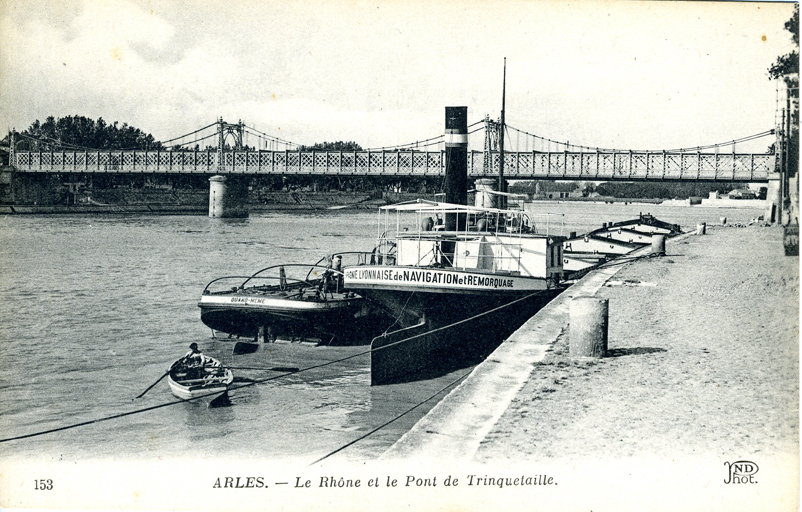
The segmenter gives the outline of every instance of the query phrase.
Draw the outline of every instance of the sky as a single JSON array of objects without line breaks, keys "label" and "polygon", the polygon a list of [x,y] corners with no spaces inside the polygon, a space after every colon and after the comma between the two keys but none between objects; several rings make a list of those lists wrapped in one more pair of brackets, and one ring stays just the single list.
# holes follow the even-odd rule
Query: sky
[{"label": "sky", "polygon": [[[506,57],[506,122],[512,127],[555,140],[595,147],[626,149],[669,149],[705,145],[736,139],[775,127],[779,82],[768,80],[767,67],[794,47],[782,24],[793,14],[793,3],[485,0],[0,0],[0,131],[25,130],[36,120],[75,115],[132,125],[162,141],[190,133],[221,118],[300,144],[342,140],[357,141],[364,149],[404,144],[443,134],[445,106],[467,106],[469,123],[500,116]],[[741,146],[737,150],[764,152],[772,138]],[[524,150],[523,143],[510,136],[506,147]],[[481,149],[482,133],[471,138],[471,147]]]}]

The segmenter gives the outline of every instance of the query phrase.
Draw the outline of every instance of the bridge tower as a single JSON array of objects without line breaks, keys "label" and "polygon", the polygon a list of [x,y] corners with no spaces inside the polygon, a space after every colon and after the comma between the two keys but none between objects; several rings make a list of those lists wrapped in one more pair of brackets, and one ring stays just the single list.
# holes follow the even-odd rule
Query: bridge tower
[{"label": "bridge tower", "polygon": [[[210,178],[209,217],[229,218],[234,217],[248,217],[247,203],[249,194],[250,176],[235,176],[215,175]],[[218,129],[218,162],[217,166],[218,172],[224,172],[226,163],[224,152],[225,142],[229,135],[233,136],[234,142],[233,150],[238,151],[243,150],[243,139],[244,125],[241,120],[236,124],[225,123],[221,117],[217,121]],[[234,162],[233,156],[232,155],[231,166]]]},{"label": "bridge tower", "polygon": [[236,124],[225,123],[221,117],[217,121],[218,127],[218,151],[222,151],[225,146],[225,141],[228,135],[231,135],[234,139],[234,150],[243,150],[243,139],[244,125],[241,120]]},{"label": "bridge tower", "polygon": [[[781,107],[783,100],[778,100],[778,118],[774,132],[776,137],[774,147],[774,151],[777,156],[775,163],[774,172],[769,172],[767,198],[772,206],[767,207],[766,219],[784,225],[793,221],[798,217],[797,188],[796,184],[798,163],[796,159],[798,154],[793,150],[799,139],[794,140],[798,118],[798,101],[786,83],[784,108]],[[792,193],[791,183],[794,184]]]}]

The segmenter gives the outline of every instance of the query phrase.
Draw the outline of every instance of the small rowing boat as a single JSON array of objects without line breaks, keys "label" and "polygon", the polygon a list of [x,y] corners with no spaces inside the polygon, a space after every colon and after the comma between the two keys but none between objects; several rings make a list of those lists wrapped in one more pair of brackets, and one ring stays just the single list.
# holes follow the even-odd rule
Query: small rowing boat
[{"label": "small rowing boat", "polygon": [[185,357],[175,362],[168,373],[168,384],[172,393],[177,397],[186,400],[203,397],[215,398],[228,391],[228,387],[233,381],[233,375],[230,369],[223,367],[220,362],[213,358],[205,356],[202,364],[187,363]]}]

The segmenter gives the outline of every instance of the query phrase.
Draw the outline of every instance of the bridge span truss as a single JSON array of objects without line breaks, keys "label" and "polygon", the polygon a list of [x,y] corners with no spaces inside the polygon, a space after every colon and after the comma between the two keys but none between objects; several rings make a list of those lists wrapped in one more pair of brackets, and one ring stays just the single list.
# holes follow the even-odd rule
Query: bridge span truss
[{"label": "bridge span truss", "polygon": [[[225,151],[221,152],[193,151],[14,151],[11,163],[15,171],[24,173],[155,174],[211,174],[424,177],[442,176],[445,168],[445,151]],[[504,174],[507,179],[610,181],[705,181],[766,182],[776,166],[775,154],[607,151],[601,152],[504,152]],[[486,162],[482,151],[470,151],[468,155],[468,173],[471,178],[494,177],[498,175],[499,153],[494,151]]]}]

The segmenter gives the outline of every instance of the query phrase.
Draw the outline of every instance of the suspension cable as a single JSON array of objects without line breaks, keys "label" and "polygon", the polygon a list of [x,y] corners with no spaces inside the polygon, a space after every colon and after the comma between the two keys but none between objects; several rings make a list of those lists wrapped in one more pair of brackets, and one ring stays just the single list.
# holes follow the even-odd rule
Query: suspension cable
[{"label": "suspension cable", "polygon": [[193,145],[198,144],[196,143],[218,136],[217,132],[212,134],[208,135],[199,139],[195,139],[191,141],[186,142],[173,145],[174,147],[177,146],[182,146]]},{"label": "suspension cable", "polygon": [[166,144],[195,134],[200,132],[217,124],[216,122],[199,129],[198,129],[194,131],[178,137],[164,141],[162,141],[162,144]]},{"label": "suspension cable", "polygon": [[255,129],[256,128],[245,126],[246,131],[251,131],[255,135],[260,135],[274,142],[278,142],[284,144],[295,146],[299,146],[299,144],[289,141],[284,140],[279,138],[265,133]]},{"label": "suspension cable", "polygon": [[[419,141],[403,144],[391,146],[372,148],[367,149],[363,151],[382,151],[398,149],[424,147],[439,144],[444,137],[444,134]],[[479,128],[468,133],[474,133],[483,129],[484,129],[484,118],[467,126],[470,128],[477,125],[481,125]],[[427,142],[430,144],[421,144]],[[431,141],[438,141],[436,142],[429,142]]]},{"label": "suspension cable", "polygon": [[439,144],[440,140],[444,138],[444,135],[441,135],[434,137],[420,141],[392,146],[387,146],[375,148],[368,148],[363,151],[384,151],[397,149],[410,148],[414,148],[422,146],[425,147],[430,145],[434,145],[431,143],[427,144],[422,144],[432,141],[438,141],[434,143],[435,144]]},{"label": "suspension cable", "polygon": [[65,143],[49,137],[43,135],[39,137],[36,137],[25,134],[26,133],[17,132],[16,134],[23,138],[39,143],[42,143],[58,147],[75,150],[94,151],[98,151],[98,148],[90,148],[82,146]]},{"label": "suspension cable", "polygon": [[682,148],[663,150],[627,150],[595,147],[573,144],[567,142],[557,141],[518,129],[507,124],[506,128],[514,130],[536,139],[563,146],[567,148],[571,147],[594,152],[630,152],[635,153],[678,152],[697,152],[703,150],[724,147],[761,138],[775,133],[774,129],[767,130],[759,133],[724,142],[688,148]]}]

